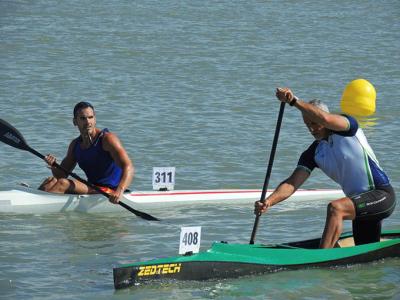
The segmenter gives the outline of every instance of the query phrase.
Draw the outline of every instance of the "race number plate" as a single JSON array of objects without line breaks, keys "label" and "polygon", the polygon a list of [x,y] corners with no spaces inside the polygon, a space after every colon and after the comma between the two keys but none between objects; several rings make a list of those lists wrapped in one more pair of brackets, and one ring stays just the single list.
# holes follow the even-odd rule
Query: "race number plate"
[{"label": "race number plate", "polygon": [[165,189],[168,190],[172,190],[174,189],[175,181],[175,167],[153,167],[153,174],[152,178],[153,184],[153,190],[161,190]]},{"label": "race number plate", "polygon": [[201,226],[196,226],[198,227],[183,227],[181,228],[180,241],[179,254],[185,254],[189,252],[196,253],[198,253],[200,248],[201,232]]}]

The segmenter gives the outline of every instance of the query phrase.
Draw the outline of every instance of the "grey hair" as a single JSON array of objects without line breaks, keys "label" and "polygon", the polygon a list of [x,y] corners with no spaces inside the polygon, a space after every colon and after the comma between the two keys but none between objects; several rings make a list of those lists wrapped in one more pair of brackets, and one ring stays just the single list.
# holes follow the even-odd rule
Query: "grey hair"
[{"label": "grey hair", "polygon": [[329,109],[327,105],[320,100],[316,99],[314,99],[308,102],[308,103],[313,105],[324,111],[329,113]]}]

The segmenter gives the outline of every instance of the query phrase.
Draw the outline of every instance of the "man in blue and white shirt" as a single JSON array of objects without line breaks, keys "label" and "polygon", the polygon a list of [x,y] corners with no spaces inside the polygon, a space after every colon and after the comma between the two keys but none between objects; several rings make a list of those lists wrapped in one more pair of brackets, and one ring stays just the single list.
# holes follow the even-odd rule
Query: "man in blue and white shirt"
[{"label": "man in blue and white shirt", "polygon": [[361,128],[352,116],[331,114],[325,104],[318,100],[313,100],[307,103],[295,97],[291,90],[287,88],[278,88],[276,94],[279,100],[297,108],[302,112],[304,122],[315,139],[308,149],[302,153],[296,168],[289,178],[283,181],[264,203],[257,201],[255,205],[255,213],[260,214],[266,212],[268,208],[288,198],[306,181],[315,167],[319,168],[328,176],[340,185],[346,197],[332,201],[328,206],[325,227],[320,244],[320,248],[330,248],[334,247],[342,232],[343,220],[353,220],[353,234],[356,245],[380,241],[381,221],[392,213],[396,203],[394,191],[390,184],[388,177],[380,166]]}]

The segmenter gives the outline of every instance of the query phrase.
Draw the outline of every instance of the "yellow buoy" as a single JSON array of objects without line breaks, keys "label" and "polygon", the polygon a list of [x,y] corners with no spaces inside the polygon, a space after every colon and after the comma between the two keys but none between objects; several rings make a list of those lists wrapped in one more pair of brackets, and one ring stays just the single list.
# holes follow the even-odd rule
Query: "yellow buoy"
[{"label": "yellow buoy", "polygon": [[357,79],[350,82],[344,89],[340,105],[343,112],[350,115],[357,116],[367,116],[371,115],[375,113],[376,105],[375,103],[376,99],[376,91],[373,85],[368,81],[364,79]]}]

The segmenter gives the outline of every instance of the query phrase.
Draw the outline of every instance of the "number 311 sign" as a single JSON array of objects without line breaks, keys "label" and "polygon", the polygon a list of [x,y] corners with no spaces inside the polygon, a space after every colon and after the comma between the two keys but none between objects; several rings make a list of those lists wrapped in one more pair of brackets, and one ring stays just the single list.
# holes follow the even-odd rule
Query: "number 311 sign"
[{"label": "number 311 sign", "polygon": [[163,189],[172,190],[174,189],[175,181],[175,167],[153,167],[153,190],[158,190]]}]

